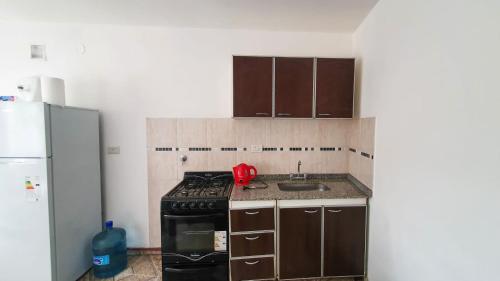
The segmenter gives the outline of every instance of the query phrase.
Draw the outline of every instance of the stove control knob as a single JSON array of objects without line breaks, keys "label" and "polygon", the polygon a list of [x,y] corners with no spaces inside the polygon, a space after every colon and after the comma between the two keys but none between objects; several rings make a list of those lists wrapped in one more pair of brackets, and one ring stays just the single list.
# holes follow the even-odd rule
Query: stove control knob
[{"label": "stove control knob", "polygon": [[199,206],[197,206],[201,209],[205,209],[206,205],[205,202],[199,202]]},{"label": "stove control knob", "polygon": [[191,209],[195,209],[196,207],[196,202],[193,202],[189,203],[190,210]]},{"label": "stove control knob", "polygon": [[181,203],[181,208],[183,209],[187,209],[188,208],[188,204],[184,202],[185,203]]},{"label": "stove control knob", "polygon": [[215,202],[209,202],[208,205],[209,210],[210,209],[214,209],[216,205],[215,206]]},{"label": "stove control knob", "polygon": [[176,209],[180,207],[179,206],[178,202],[173,202],[171,206],[172,209]]}]

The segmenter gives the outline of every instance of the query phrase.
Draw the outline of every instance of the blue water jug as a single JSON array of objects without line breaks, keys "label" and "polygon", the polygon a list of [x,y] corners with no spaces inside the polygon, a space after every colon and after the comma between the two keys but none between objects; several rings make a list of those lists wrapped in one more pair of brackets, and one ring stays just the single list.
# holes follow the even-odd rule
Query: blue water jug
[{"label": "blue water jug", "polygon": [[124,229],[120,228],[113,228],[113,222],[108,220],[105,224],[105,230],[95,236],[92,241],[93,257],[93,268],[95,277],[104,279],[114,276],[124,270],[127,266],[127,256],[126,233]]}]

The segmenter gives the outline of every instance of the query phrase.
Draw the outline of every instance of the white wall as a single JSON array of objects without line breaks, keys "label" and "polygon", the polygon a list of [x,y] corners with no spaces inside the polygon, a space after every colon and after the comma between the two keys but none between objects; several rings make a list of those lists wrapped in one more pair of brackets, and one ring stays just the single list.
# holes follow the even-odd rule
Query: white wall
[{"label": "white wall", "polygon": [[355,52],[361,61],[361,116],[377,116],[376,134],[374,194],[371,210],[369,273],[370,281],[498,280],[498,262],[500,258],[500,172],[500,86],[499,82],[500,48],[500,2],[492,0],[477,1],[451,0],[433,1],[429,0],[419,1],[381,0],[354,35]]},{"label": "white wall", "polygon": [[[0,23],[0,95],[12,92],[19,78],[37,74],[58,76],[66,80],[68,105],[96,108],[102,112],[103,146],[121,146],[121,155],[103,155],[105,184],[105,215],[127,229],[130,247],[145,247],[149,245],[148,234],[145,117],[230,117],[232,113],[232,54],[298,56],[351,56],[351,34],[265,32],[253,31],[112,26],[102,25],[39,24]],[[46,44],[48,61],[33,61],[29,59],[29,44]],[[86,53],[80,54],[80,44],[85,44]]]}]

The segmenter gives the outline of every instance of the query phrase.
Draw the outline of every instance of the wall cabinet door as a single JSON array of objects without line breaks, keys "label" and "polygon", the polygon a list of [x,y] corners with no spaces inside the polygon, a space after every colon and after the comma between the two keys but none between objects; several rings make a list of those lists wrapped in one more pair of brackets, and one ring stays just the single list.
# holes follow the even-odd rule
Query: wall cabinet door
[{"label": "wall cabinet door", "polygon": [[314,60],[311,58],[287,58],[279,57],[275,59],[275,109],[276,117],[291,118],[312,118],[313,88],[313,70]]},{"label": "wall cabinet door", "polygon": [[271,57],[256,57],[234,56],[233,59],[233,117],[272,117],[273,58]]},{"label": "wall cabinet door", "polygon": [[317,58],[316,86],[316,118],[352,118],[353,112],[354,69],[354,59],[321,58]]},{"label": "wall cabinet door", "polygon": [[324,276],[364,276],[365,263],[365,237],[366,207],[325,207],[324,214]]},{"label": "wall cabinet door", "polygon": [[321,208],[317,207],[315,208],[287,208],[279,210],[279,279],[285,279],[300,278],[317,277],[321,277]]}]

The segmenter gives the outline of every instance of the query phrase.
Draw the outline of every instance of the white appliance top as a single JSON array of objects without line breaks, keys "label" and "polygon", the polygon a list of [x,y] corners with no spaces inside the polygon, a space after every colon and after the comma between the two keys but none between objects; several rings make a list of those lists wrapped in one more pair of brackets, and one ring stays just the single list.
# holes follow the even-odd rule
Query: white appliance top
[{"label": "white appliance top", "polygon": [[50,125],[48,105],[40,102],[0,102],[0,158],[45,158],[51,156],[50,145]]}]

